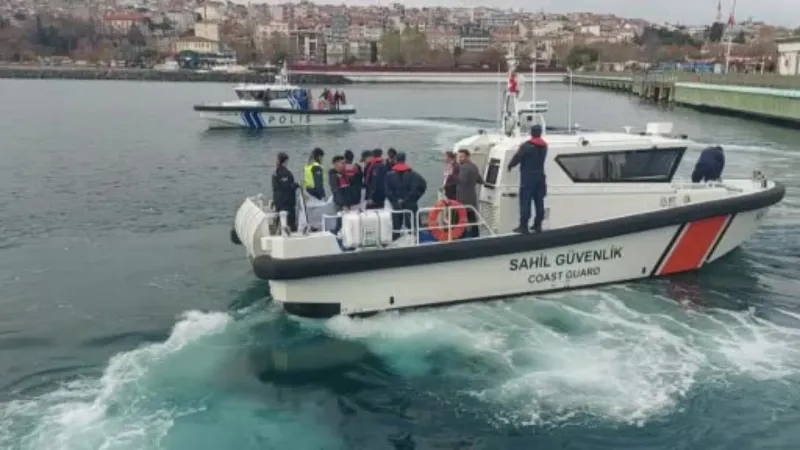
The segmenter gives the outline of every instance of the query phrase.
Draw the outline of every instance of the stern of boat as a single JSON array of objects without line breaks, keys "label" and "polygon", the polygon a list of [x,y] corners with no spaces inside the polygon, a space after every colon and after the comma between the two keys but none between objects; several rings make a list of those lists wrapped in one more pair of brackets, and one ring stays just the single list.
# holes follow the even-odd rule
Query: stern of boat
[{"label": "stern of boat", "polygon": [[264,245],[269,240],[263,239],[270,236],[277,225],[277,217],[263,196],[261,194],[246,198],[237,211],[234,222],[234,227],[231,231],[231,238],[234,243],[242,245],[246,251],[247,257],[251,261],[257,257],[269,254],[269,248]]}]

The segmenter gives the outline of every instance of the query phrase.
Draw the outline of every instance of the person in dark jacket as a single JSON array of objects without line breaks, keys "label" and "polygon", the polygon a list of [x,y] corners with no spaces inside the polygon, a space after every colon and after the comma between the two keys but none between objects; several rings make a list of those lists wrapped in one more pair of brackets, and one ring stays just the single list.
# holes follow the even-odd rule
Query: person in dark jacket
[{"label": "person in dark jacket", "polygon": [[397,162],[396,159],[398,153],[396,149],[390,147],[387,151],[386,166],[387,173],[392,170],[392,166]]},{"label": "person in dark jacket", "polygon": [[[406,155],[401,152],[396,155],[396,161],[392,169],[386,176],[386,196],[395,211],[406,210],[405,212],[393,214],[393,230],[399,230],[405,224],[406,229],[411,230],[415,229],[419,201],[426,191],[427,184],[423,177],[406,164]],[[399,237],[399,233],[395,233],[394,238]]]},{"label": "person in dark jacket", "polygon": [[286,153],[280,152],[277,157],[277,164],[276,169],[272,176],[273,202],[276,212],[287,211],[287,224],[292,232],[297,232],[296,189],[300,186],[296,182],[290,170],[286,166],[290,157]]},{"label": "person in dark jacket", "polygon": [[309,161],[304,170],[304,189],[309,195],[319,200],[325,200],[325,192],[322,163],[321,162],[325,152],[320,148],[315,148],[310,156]]},{"label": "person in dark jacket", "polygon": [[373,150],[372,157],[365,170],[365,174],[364,178],[366,186],[366,196],[367,209],[383,209],[386,198],[385,187],[385,180],[387,172],[386,166],[383,160],[383,152],[380,148]]},{"label": "person in dark jacket", "polygon": [[722,146],[706,147],[702,152],[691,175],[692,182],[716,181],[720,179],[725,166],[725,158]]},{"label": "person in dark jacket", "polygon": [[[337,212],[345,212],[350,210],[350,199],[348,198],[350,185],[346,171],[345,157],[338,155],[332,158],[333,168],[330,169],[328,176],[329,185],[332,192],[334,202]],[[341,217],[337,217],[334,229],[330,231],[336,235],[341,228],[342,224]]]},{"label": "person in dark jacket", "polygon": [[541,138],[542,130],[541,125],[535,125],[531,127],[531,138],[522,144],[508,165],[508,172],[518,165],[520,166],[519,183],[520,220],[518,228],[514,229],[514,232],[526,234],[530,232],[528,225],[531,215],[531,202],[534,202],[535,214],[532,230],[536,233],[540,232],[545,213],[544,208],[544,199],[547,191],[544,167],[548,148],[547,143]]},{"label": "person in dark jacket", "polygon": [[361,195],[363,183],[363,172],[359,164],[354,162],[354,153],[349,149],[344,152],[345,168],[345,174],[347,175],[349,183],[348,194],[349,208],[358,207],[361,202]]}]

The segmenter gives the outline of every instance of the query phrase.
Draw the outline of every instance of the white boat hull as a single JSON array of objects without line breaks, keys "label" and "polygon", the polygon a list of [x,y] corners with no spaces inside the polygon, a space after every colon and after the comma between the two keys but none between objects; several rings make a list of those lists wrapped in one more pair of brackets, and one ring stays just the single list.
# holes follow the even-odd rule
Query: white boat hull
[{"label": "white boat hull", "polygon": [[718,259],[738,247],[754,233],[766,209],[714,217],[697,221],[589,242],[537,251],[348,274],[269,282],[272,298],[285,304],[287,311],[310,316],[305,307],[348,315],[361,315],[390,310],[435,306],[464,302],[575,289],[667,275],[694,270]]},{"label": "white boat hull", "polygon": [[200,113],[207,123],[209,128],[215,129],[226,128],[271,129],[303,128],[325,126],[340,126],[348,123],[354,114],[350,112],[324,114],[290,113],[279,113],[248,111],[204,112]]}]

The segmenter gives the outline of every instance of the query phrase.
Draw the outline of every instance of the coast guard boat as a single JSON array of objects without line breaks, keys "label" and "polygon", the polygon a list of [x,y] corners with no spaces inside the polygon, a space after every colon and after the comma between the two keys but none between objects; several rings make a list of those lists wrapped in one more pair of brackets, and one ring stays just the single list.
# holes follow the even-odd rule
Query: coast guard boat
[{"label": "coast guard boat", "polygon": [[[479,238],[463,238],[467,207],[442,201],[417,213],[421,225],[415,230],[392,230],[390,210],[342,213],[341,234],[334,236],[324,222],[316,227],[301,223],[301,232],[289,233],[285,213],[274,213],[259,196],[247,198],[236,213],[232,241],[242,244],[257,277],[269,280],[271,295],[291,314],[309,317],[328,317],[336,315],[366,315],[378,312],[550,292],[638,280],[696,270],[723,257],[746,241],[763,221],[768,208],[784,199],[785,188],[755,170],[751,178],[695,183],[674,176],[689,144],[685,136],[672,136],[670,123],[649,123],[644,131],[602,132],[547,128],[543,116],[548,103],[540,101],[522,101],[516,82],[516,60],[509,55],[509,86],[506,90],[501,130],[491,133],[480,132],[456,143],[454,149],[469,149],[486,182],[480,189],[478,208],[474,211],[481,232]],[[518,224],[518,171],[506,168],[534,122],[542,126],[549,149],[545,165],[548,187],[545,218],[542,233],[518,234],[511,232]],[[398,239],[393,232],[404,233]]]},{"label": "coast guard boat", "polygon": [[210,128],[248,128],[253,129],[292,128],[327,125],[325,126],[346,124],[356,113],[355,106],[347,104],[334,105],[323,101],[315,103],[310,90],[291,84],[285,62],[273,84],[244,84],[234,87],[238,100],[209,104],[194,105],[194,110],[200,113],[207,121]]}]

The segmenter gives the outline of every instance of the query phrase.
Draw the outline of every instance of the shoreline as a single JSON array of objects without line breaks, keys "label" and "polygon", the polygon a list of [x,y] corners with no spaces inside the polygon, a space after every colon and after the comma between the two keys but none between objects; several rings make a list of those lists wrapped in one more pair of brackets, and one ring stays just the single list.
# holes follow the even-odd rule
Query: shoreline
[{"label": "shoreline", "polygon": [[[0,66],[0,79],[45,79],[92,80],[171,82],[211,82],[232,84],[241,83],[272,83],[272,75],[254,72],[250,73],[202,72],[186,70],[170,71],[161,71],[149,69],[57,66],[7,66]],[[499,84],[507,78],[506,74],[466,73],[373,72],[369,73],[321,73],[299,71],[290,73],[291,83],[301,85],[394,84]],[[543,73],[536,78],[538,83],[560,83],[564,76],[559,73]]]}]

